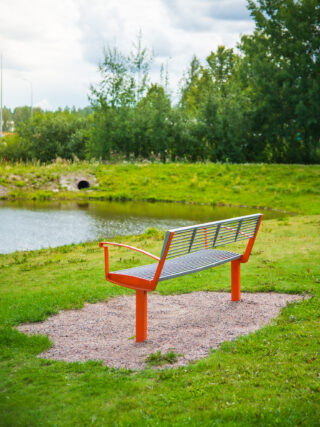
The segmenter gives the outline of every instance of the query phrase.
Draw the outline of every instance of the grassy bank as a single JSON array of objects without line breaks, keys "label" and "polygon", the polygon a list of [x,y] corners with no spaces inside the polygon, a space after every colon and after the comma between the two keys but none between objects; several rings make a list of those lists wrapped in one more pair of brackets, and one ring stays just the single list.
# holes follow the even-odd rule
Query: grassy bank
[{"label": "grassy bank", "polygon": [[[44,166],[17,164],[12,165],[4,163],[0,165],[0,195],[3,199],[26,198],[38,200],[63,199],[130,200],[141,200],[154,201],[158,200],[216,204],[228,204],[255,207],[265,207],[308,214],[320,213],[320,166],[256,164],[141,164],[114,164],[108,165],[84,163],[60,163]],[[75,183],[81,178],[87,178],[91,185],[90,189],[77,191]]]},{"label": "grassy bank", "polygon": [[[195,425],[294,426],[299,425],[312,426],[319,425],[320,413],[320,362],[319,358],[320,330],[319,305],[320,301],[319,234],[320,215],[292,217],[284,220],[271,220],[263,222],[250,262],[242,268],[243,291],[307,293],[313,298],[286,307],[273,323],[255,333],[224,344],[205,359],[185,367],[160,371],[151,369],[135,372],[107,368],[98,362],[68,363],[40,359],[35,355],[52,345],[45,336],[28,337],[11,328],[21,323],[42,320],[62,309],[81,308],[86,300],[92,303],[131,291],[106,282],[103,276],[103,255],[95,242],[38,251],[0,255],[0,290],[1,294],[0,317],[1,330],[0,371],[0,424],[5,426],[38,425]],[[225,265],[215,269],[161,283],[158,288],[161,294],[180,293],[201,290],[230,290],[230,265]],[[159,254],[162,242],[162,233],[150,230],[145,236],[117,239]],[[145,261],[142,255],[128,253],[123,249],[111,248],[112,269],[133,266]]]}]

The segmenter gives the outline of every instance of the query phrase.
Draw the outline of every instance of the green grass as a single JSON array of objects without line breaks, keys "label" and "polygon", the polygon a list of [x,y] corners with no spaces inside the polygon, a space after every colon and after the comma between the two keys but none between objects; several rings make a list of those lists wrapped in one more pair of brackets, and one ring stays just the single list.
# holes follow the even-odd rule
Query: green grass
[{"label": "green grass", "polygon": [[156,366],[161,366],[169,364],[172,364],[178,361],[179,357],[183,356],[183,354],[177,354],[173,351],[170,351],[166,353],[161,353],[161,351],[157,351],[157,352],[149,354],[145,361],[147,365],[151,366],[149,367]]},{"label": "green grass", "polygon": [[[39,358],[35,356],[52,345],[46,336],[27,336],[17,331],[14,326],[25,322],[40,321],[62,309],[81,308],[85,302],[106,301],[112,297],[133,292],[106,282],[103,275],[103,255],[96,242],[37,251],[0,255],[0,426],[52,426],[91,425],[98,426],[157,425],[298,426],[319,426],[320,412],[320,261],[319,257],[320,235],[320,215],[290,217],[283,220],[263,221],[250,261],[242,267],[242,290],[250,292],[280,292],[309,294],[312,298],[287,306],[271,324],[250,335],[241,337],[230,343],[225,343],[206,358],[183,367],[160,370],[148,367],[140,372],[109,368],[99,362],[69,363]],[[217,291],[230,291],[230,265],[225,265],[214,269],[160,283],[157,289],[161,294],[184,293],[198,290]],[[129,253],[125,249],[111,248],[111,269],[137,265],[146,261],[143,255]],[[158,254],[162,244],[162,233],[149,233],[148,235],[117,239]]]},{"label": "green grass", "polygon": [[[222,164],[218,163],[194,164],[171,163],[167,164],[104,164],[83,162],[77,163],[59,162],[43,166],[28,164],[0,164],[0,185],[7,189],[7,194],[3,194],[1,198],[26,198],[38,200],[63,199],[121,200],[174,201],[213,204],[242,205],[252,207],[264,207],[308,214],[320,214],[320,165],[287,165],[265,164]],[[87,177],[93,184],[90,189],[79,191],[67,191],[62,184],[67,176],[74,183],[78,177]]]}]

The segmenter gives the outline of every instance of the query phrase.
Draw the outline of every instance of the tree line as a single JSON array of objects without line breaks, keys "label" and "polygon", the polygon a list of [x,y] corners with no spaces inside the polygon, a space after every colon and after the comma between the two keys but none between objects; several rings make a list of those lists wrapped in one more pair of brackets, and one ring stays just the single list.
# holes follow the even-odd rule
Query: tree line
[{"label": "tree line", "polygon": [[2,130],[5,132],[13,132],[15,128],[19,126],[20,123],[25,122],[29,120],[33,112],[38,112],[42,110],[37,107],[32,111],[32,107],[28,106],[17,107],[12,110],[5,106],[2,109]]},{"label": "tree line", "polygon": [[38,159],[43,162],[49,162],[57,157],[108,160],[116,156],[131,159],[206,161],[304,163],[318,163],[320,159],[319,139],[320,128],[320,6],[318,0],[248,0],[248,7],[255,22],[254,34],[242,36],[237,51],[221,46],[209,54],[204,64],[194,55],[181,83],[177,99],[173,103],[168,82],[168,73],[162,68],[159,83],[150,82],[150,69],[152,58],[139,37],[131,53],[127,56],[115,48],[107,48],[99,68],[101,79],[97,85],[90,88],[90,108],[83,111],[36,112],[26,120],[17,125],[17,134],[0,144],[0,156],[10,159]]}]

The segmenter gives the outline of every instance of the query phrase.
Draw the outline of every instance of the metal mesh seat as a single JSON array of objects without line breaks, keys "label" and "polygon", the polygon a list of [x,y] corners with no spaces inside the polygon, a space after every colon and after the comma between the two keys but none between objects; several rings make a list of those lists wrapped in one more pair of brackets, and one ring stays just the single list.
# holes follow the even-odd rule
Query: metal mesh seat
[{"label": "metal mesh seat", "polygon": [[[228,251],[209,249],[205,249],[196,252],[181,256],[177,258],[166,260],[159,279],[161,281],[176,277],[217,266],[240,258],[240,254]],[[158,263],[146,265],[132,268],[113,272],[113,273],[133,276],[148,280],[152,280],[154,276]]]}]

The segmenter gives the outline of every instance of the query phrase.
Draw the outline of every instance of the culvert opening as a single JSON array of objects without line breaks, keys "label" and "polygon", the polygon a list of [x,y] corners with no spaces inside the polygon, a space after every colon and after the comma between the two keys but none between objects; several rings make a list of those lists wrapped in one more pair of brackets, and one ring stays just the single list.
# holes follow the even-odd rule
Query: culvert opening
[{"label": "culvert opening", "polygon": [[85,188],[89,188],[90,187],[90,183],[86,180],[80,180],[77,185],[77,188],[80,190]]}]

